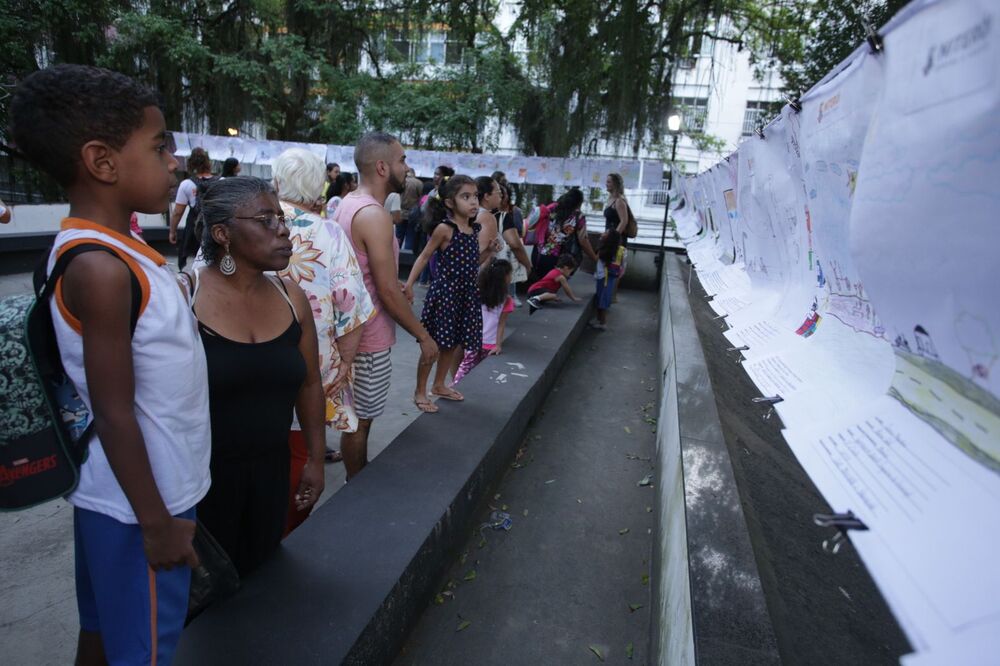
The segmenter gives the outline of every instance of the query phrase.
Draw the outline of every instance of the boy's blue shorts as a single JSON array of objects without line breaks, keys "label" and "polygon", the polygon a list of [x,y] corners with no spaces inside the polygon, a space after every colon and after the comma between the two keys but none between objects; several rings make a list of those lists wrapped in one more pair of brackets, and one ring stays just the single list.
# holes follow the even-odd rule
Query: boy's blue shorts
[{"label": "boy's blue shorts", "polygon": [[[138,525],[122,523],[103,514],[75,507],[74,517],[76,586],[81,630],[100,633],[108,662],[111,666],[147,664],[169,665],[177,646],[187,613],[191,571],[187,566],[155,572],[149,567],[143,547],[142,531]],[[176,517],[194,520],[196,510],[192,508]]]}]

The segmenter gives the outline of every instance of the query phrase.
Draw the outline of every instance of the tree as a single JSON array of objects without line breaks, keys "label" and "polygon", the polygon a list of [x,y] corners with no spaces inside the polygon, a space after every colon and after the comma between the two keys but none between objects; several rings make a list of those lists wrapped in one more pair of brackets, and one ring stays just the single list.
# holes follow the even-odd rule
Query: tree
[{"label": "tree", "polygon": [[524,0],[517,29],[530,45],[527,73],[535,85],[517,122],[524,149],[532,153],[558,155],[581,152],[597,138],[625,146],[635,155],[645,142],[659,142],[663,123],[671,104],[672,83],[679,61],[692,56],[705,38],[730,43],[761,58],[785,30],[801,27],[798,12],[802,0],[628,0],[610,4],[593,0]]},{"label": "tree", "polygon": [[853,52],[858,45],[864,42],[866,35],[864,20],[875,28],[881,27],[901,8],[910,0],[824,0],[810,3],[806,8],[799,30],[787,32],[776,42],[771,62],[779,62],[786,90],[795,95],[805,92]]}]

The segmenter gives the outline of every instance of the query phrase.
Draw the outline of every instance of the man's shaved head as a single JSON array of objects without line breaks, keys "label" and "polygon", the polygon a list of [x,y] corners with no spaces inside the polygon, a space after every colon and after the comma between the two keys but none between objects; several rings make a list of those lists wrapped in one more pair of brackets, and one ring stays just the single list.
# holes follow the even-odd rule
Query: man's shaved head
[{"label": "man's shaved head", "polygon": [[400,142],[395,136],[382,132],[371,132],[362,136],[355,146],[354,155],[354,161],[361,174],[370,174],[374,171],[377,160],[388,162],[392,161],[392,147]]}]

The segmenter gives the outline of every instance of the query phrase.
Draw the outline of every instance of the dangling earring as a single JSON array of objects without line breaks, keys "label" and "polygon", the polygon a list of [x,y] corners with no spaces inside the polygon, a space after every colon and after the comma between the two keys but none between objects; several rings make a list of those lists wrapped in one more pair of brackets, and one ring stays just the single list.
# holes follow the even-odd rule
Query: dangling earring
[{"label": "dangling earring", "polygon": [[220,262],[220,272],[226,276],[231,276],[236,272],[237,268],[235,261],[230,253],[228,243],[226,249],[226,253]]}]

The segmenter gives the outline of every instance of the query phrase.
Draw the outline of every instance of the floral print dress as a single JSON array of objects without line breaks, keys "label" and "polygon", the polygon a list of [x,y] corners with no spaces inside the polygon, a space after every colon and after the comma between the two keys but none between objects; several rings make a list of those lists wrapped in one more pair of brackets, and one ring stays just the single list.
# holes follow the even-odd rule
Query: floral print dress
[{"label": "floral print dress", "polygon": [[286,202],[280,202],[289,224],[293,253],[287,268],[279,273],[297,283],[306,294],[315,320],[320,358],[320,372],[326,398],[325,417],[327,425],[341,431],[356,432],[358,418],[353,406],[353,395],[350,385],[353,378],[349,377],[348,387],[336,395],[330,395],[328,389],[339,372],[341,361],[336,339],[356,329],[375,316],[376,310],[365,286],[358,262],[349,240],[338,225],[315,214],[291,205]]}]

